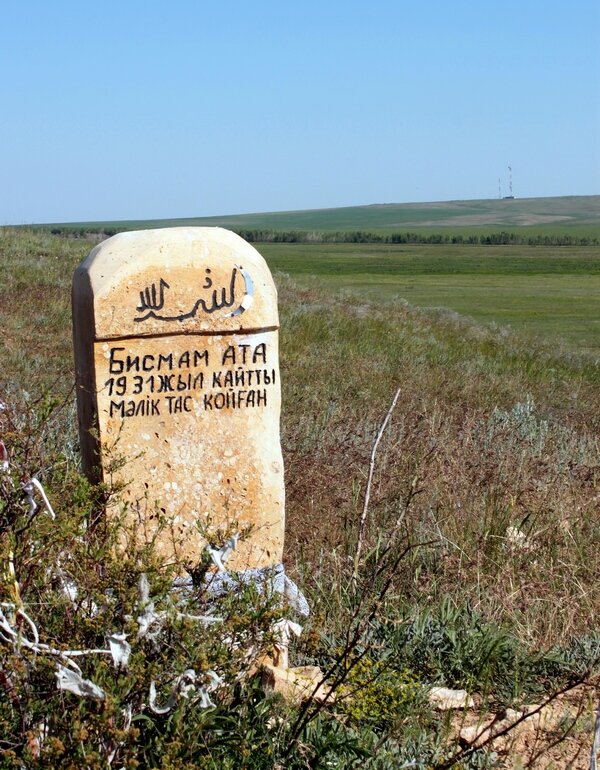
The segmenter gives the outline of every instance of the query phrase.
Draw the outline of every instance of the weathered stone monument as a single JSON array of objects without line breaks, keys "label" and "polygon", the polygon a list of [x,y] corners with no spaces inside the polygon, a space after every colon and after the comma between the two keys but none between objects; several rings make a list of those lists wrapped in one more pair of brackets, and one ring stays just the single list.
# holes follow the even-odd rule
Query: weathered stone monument
[{"label": "weathered stone monument", "polygon": [[108,479],[114,459],[121,456],[126,462],[113,473],[125,486],[121,498],[127,505],[127,517],[140,539],[156,539],[157,552],[165,559],[197,565],[206,544],[205,532],[248,532],[227,563],[235,571],[273,566],[281,563],[284,533],[284,480],[279,434],[280,394],[278,358],[278,319],[276,291],[268,266],[256,250],[237,235],[219,228],[172,228],[119,234],[98,245],[76,271],[73,283],[73,317],[79,423],[84,471],[94,479]]}]

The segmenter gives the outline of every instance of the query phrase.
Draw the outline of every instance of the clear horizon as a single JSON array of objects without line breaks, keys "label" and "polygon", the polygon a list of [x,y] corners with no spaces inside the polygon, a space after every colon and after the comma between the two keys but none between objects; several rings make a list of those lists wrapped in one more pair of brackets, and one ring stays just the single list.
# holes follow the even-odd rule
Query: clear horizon
[{"label": "clear horizon", "polygon": [[486,4],[376,0],[367,7],[353,0],[282,5],[268,0],[203,5],[187,0],[171,3],[109,0],[100,7],[59,0],[53,5],[32,1],[4,8],[4,40],[0,53],[3,118],[0,122],[0,224],[186,218],[383,204],[489,199],[508,194],[508,164],[512,166],[514,196],[519,198],[597,195],[600,188],[600,8],[596,0],[584,0],[567,8],[556,0]]},{"label": "clear horizon", "polygon": [[[284,209],[269,211],[245,211],[221,213],[209,215],[193,215],[189,217],[145,217],[125,219],[101,220],[92,219],[82,220],[52,220],[27,223],[11,223],[7,226],[48,225],[75,225],[88,222],[106,222],[113,223],[124,222],[147,221],[200,219],[204,218],[213,219],[242,216],[255,216],[275,214],[288,214],[317,211],[335,210],[349,208],[360,208],[392,206],[425,206],[438,203],[464,203],[500,199],[496,198],[471,198],[448,200],[433,200],[415,201],[379,202],[348,204],[341,206],[325,206],[321,208],[293,209]],[[540,200],[557,198],[588,197],[600,197],[600,193],[592,193],[588,195],[537,196],[530,198],[523,198],[519,196],[514,196],[515,200],[525,201],[530,200]]]}]

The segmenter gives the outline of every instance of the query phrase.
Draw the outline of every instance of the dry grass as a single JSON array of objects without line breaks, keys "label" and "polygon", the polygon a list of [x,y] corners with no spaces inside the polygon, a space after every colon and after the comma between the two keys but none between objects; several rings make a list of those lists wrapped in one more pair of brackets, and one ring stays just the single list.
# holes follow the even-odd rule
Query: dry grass
[{"label": "dry grass", "polygon": [[370,514],[372,543],[396,524],[415,483],[418,493],[411,502],[404,525],[411,541],[434,544],[417,550],[398,583],[404,595],[413,602],[435,604],[446,594],[479,610],[484,616],[512,626],[520,638],[545,647],[586,630],[598,609],[597,595],[600,492],[600,458],[597,438],[599,391],[594,368],[584,360],[570,360],[549,350],[531,349],[528,340],[480,329],[450,315],[431,315],[395,301],[379,307],[361,306],[280,280],[284,316],[282,345],[285,374],[284,439],[287,463],[288,559],[293,562],[299,553],[310,563],[322,549],[353,552],[372,442],[397,386],[403,392],[380,448]]}]

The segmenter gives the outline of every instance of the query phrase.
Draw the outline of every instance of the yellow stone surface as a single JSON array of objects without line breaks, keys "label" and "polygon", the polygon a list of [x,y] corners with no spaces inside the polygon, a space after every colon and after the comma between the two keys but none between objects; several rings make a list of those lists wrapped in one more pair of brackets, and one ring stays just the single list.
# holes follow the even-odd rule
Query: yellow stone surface
[{"label": "yellow stone surface", "polygon": [[300,703],[310,698],[321,703],[327,702],[332,704],[335,700],[335,695],[324,679],[321,669],[316,666],[306,666],[284,669],[265,662],[260,668],[262,686],[279,694],[285,699],[294,703]]},{"label": "yellow stone surface", "polygon": [[115,480],[127,484],[120,499],[128,504],[128,523],[135,524],[138,538],[156,538],[157,549],[166,561],[174,559],[196,565],[201,558],[205,531],[251,531],[230,558],[228,566],[235,570],[268,566],[281,561],[284,535],[284,479],[279,434],[280,394],[278,355],[278,320],[276,291],[267,265],[256,250],[236,235],[218,228],[174,228],[121,234],[98,245],[76,271],[73,284],[73,323],[81,442],[84,467],[89,476],[107,480],[110,462],[118,456],[126,459]]}]

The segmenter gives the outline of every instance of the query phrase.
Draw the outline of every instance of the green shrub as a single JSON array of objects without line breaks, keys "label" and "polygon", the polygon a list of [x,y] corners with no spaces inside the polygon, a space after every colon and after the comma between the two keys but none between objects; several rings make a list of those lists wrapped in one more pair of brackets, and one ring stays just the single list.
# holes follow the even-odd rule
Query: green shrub
[{"label": "green shrub", "polygon": [[354,725],[368,725],[377,729],[388,729],[396,725],[410,715],[414,715],[425,700],[426,691],[408,668],[398,670],[389,658],[378,660],[369,655],[363,655],[357,661],[351,656],[345,663],[348,669],[348,675],[339,693],[339,709],[350,717]]}]

